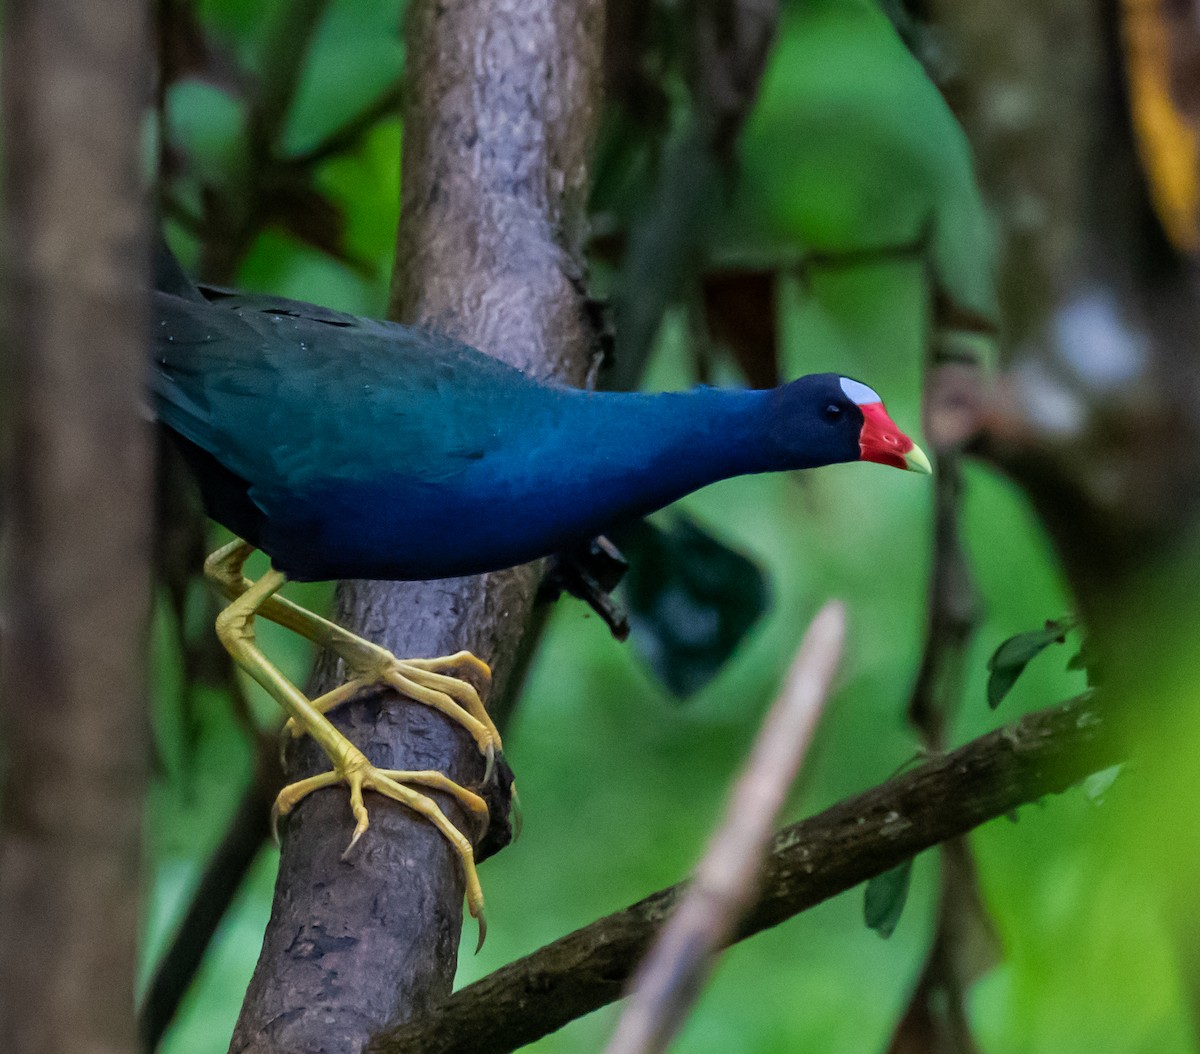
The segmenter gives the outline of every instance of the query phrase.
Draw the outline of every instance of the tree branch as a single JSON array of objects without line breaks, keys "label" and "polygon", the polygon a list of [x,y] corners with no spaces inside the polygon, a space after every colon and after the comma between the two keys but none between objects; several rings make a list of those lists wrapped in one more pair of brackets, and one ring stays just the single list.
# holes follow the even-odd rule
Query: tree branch
[{"label": "tree branch", "polygon": [[344,124],[330,132],[327,136],[302,153],[280,159],[280,164],[289,168],[301,170],[310,170],[330,159],[352,151],[380,122],[398,116],[403,98],[402,82],[398,80]]},{"label": "tree branch", "polygon": [[305,60],[319,24],[330,0],[291,0],[274,11],[274,18],[264,34],[265,48],[260,64],[256,96],[253,100],[250,117],[252,149],[268,153],[275,151],[302,76]]},{"label": "tree branch", "polygon": [[[970,984],[999,961],[1000,946],[980,891],[973,853],[968,838],[960,837],[941,843],[938,910],[931,947],[910,999],[893,1032],[887,1054],[910,1054],[915,1051],[936,1050],[945,1054],[975,1054],[977,1048],[970,1033],[967,999]],[[931,571],[928,633],[924,654],[908,713],[927,753],[944,751],[947,725],[962,702],[967,648],[980,618],[980,601],[960,532],[960,500],[963,487],[961,457],[955,446],[937,441],[950,429],[928,423],[941,412],[941,404],[935,398],[926,403],[926,435],[933,437],[938,455],[934,507],[934,557]]]},{"label": "tree branch", "polygon": [[[729,189],[735,143],[757,96],[780,14],[777,0],[704,0],[681,9],[687,13],[685,68],[693,105],[684,130],[668,140],[647,200],[627,224],[627,240],[613,297],[613,311],[617,324],[614,360],[602,377],[604,387],[625,390],[637,388],[663,318],[672,302],[687,294],[708,261],[709,216]],[[610,89],[617,103],[644,120],[649,88],[636,62],[620,59],[631,43],[610,35]],[[612,4],[627,29],[636,16],[628,12],[646,7],[638,0]]]},{"label": "tree branch", "polygon": [[[764,893],[734,939],[749,937],[899,864],[908,857],[1046,795],[1061,792],[1085,776],[1121,760],[1126,751],[1109,718],[1095,701],[1082,698],[1025,717],[778,833],[765,872]],[[507,1054],[620,997],[631,970],[686,887],[678,884],[583,928],[459,991],[425,1017],[378,1034],[367,1047],[367,1054],[398,1054],[419,1049],[423,1054]]]}]

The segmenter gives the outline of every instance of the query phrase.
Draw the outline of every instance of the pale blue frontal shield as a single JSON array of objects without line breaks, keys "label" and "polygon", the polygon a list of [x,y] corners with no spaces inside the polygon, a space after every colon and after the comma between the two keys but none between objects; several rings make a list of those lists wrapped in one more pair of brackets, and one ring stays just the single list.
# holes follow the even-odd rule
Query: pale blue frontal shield
[{"label": "pale blue frontal shield", "polygon": [[873,389],[862,383],[847,377],[840,377],[840,385],[844,393],[855,403],[859,406],[882,402],[881,398]]}]

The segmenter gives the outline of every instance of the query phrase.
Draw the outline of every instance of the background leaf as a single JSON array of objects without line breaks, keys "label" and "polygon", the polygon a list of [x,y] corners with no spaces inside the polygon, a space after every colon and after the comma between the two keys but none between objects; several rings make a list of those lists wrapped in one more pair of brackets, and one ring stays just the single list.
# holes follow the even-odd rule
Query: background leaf
[{"label": "background leaf", "polygon": [[629,610],[632,644],[657,677],[677,698],[686,698],[705,686],[720,670],[767,607],[769,591],[763,572],[754,562],[725,545],[690,518],[678,516],[666,527],[645,522],[616,532],[616,542],[631,566],[622,587]]},{"label": "background leaf", "polygon": [[1047,621],[1043,629],[1016,634],[1003,642],[996,650],[988,661],[989,678],[987,688],[988,705],[993,709],[997,708],[1030,662],[1050,645],[1065,642],[1066,634],[1078,624],[1072,616],[1057,620]]},{"label": "background leaf", "polygon": [[867,882],[864,893],[864,922],[884,939],[889,938],[895,930],[906,904],[909,890],[913,863],[913,859],[909,859],[895,868],[876,876]]}]

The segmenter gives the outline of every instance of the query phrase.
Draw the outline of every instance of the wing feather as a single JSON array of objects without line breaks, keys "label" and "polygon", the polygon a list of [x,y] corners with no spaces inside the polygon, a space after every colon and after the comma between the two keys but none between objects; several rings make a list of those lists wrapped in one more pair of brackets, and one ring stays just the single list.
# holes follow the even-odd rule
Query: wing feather
[{"label": "wing feather", "polygon": [[366,319],[281,298],[252,296],[205,289],[205,301],[157,292],[153,389],[160,419],[244,480],[264,513],[307,487],[334,479],[361,480],[385,467],[390,474],[431,481],[454,474],[503,442],[503,432],[521,427],[527,401],[543,387],[528,376],[472,348],[425,330]]}]

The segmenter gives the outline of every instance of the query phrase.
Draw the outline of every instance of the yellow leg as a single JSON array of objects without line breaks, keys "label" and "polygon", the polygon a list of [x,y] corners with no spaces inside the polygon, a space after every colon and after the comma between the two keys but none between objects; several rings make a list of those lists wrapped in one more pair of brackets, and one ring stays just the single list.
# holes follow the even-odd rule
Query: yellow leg
[{"label": "yellow leg", "polygon": [[487,929],[483,916],[483,899],[470,842],[456,829],[433,800],[403,784],[408,781],[452,794],[468,810],[484,818],[489,810],[481,798],[436,772],[407,772],[377,769],[323,714],[319,708],[301,692],[268,660],[255,643],[253,620],[286,580],[282,573],[272,570],[247,588],[217,618],[217,634],[235,662],[277,700],[292,719],[319,744],[332,761],[334,770],[284,787],[277,800],[273,816],[286,815],[310,792],[342,782],[350,787],[350,805],[357,823],[347,853],[370,825],[362,793],[364,789],[373,790],[400,803],[430,820],[447,838],[458,853],[464,868],[468,909],[480,924],[480,944]]},{"label": "yellow leg", "polygon": [[[400,660],[387,650],[368,641],[280,596],[270,595],[256,613],[332,651],[342,659],[351,675],[348,684],[356,685],[355,689],[323,696],[322,713],[351,698],[359,688],[385,682],[400,693],[432,707],[464,727],[470,733],[487,760],[485,781],[491,779],[495,754],[503,750],[500,735],[487,712],[478,690],[469,682],[448,672],[470,666],[485,686],[491,683],[489,666],[467,651],[440,658]],[[212,554],[205,563],[206,577],[231,601],[242,595],[252,586],[241,570],[254,547],[243,541],[234,540]],[[304,734],[301,724],[293,719],[288,726],[294,735]]]}]

